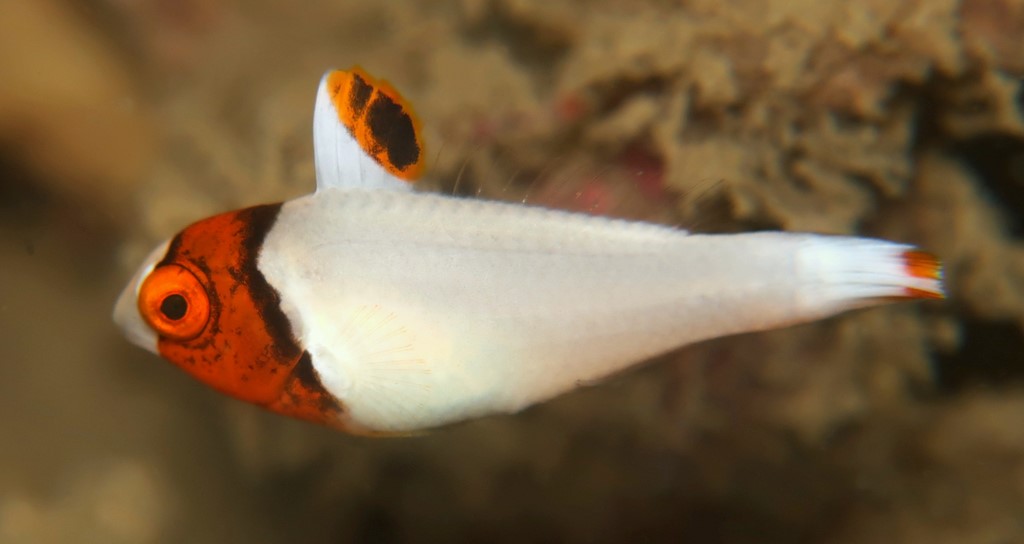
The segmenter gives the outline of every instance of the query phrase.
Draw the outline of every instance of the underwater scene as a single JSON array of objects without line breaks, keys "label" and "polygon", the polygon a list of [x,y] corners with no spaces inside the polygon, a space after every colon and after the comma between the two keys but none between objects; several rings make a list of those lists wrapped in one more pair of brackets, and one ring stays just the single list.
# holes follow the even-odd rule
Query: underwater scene
[{"label": "underwater scene", "polygon": [[[1024,538],[1024,0],[463,0],[364,2],[344,0],[10,0],[0,3],[0,503],[0,543],[682,542],[1011,544]],[[885,240],[848,253],[839,236]],[[825,234],[801,245],[773,232]]]}]

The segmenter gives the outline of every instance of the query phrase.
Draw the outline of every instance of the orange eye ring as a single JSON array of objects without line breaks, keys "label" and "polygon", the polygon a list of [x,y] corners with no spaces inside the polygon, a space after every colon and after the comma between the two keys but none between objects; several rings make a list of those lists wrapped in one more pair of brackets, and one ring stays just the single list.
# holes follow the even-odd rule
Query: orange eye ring
[{"label": "orange eye ring", "polygon": [[195,275],[182,266],[170,264],[153,270],[141,285],[138,298],[138,305],[140,313],[148,324],[161,336],[179,340],[187,340],[197,337],[205,328],[210,316],[210,303],[207,293]]}]

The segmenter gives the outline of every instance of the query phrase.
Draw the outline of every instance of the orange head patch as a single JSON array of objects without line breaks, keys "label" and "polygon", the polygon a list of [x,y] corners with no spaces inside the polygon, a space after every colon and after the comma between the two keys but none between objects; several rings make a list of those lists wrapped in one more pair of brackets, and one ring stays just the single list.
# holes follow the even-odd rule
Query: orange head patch
[{"label": "orange head patch", "polygon": [[165,255],[140,286],[137,302],[140,315],[157,334],[157,348],[161,355],[193,376],[221,392],[284,414],[330,425],[339,425],[340,405],[320,384],[308,354],[303,351],[294,336],[288,319],[280,308],[278,293],[266,280],[257,265],[260,248],[280,209],[280,204],[255,207],[218,215],[191,225],[173,239]]},{"label": "orange head patch", "polygon": [[327,80],[328,92],[341,122],[349,131],[363,150],[387,171],[398,178],[408,181],[416,180],[422,172],[425,162],[419,122],[410,106],[392,86],[385,81],[375,79],[359,67],[346,71],[338,70],[330,73]]}]

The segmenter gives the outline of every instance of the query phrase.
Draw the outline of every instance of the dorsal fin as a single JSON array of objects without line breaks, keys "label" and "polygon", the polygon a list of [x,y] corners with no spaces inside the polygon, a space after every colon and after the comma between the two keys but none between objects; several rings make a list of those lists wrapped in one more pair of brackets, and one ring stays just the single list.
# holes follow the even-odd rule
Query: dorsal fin
[{"label": "dorsal fin", "polygon": [[423,171],[424,155],[419,122],[408,103],[386,82],[374,79],[359,67],[347,70],[334,70],[326,72],[320,82],[314,112],[314,148],[317,183],[317,190],[328,188],[374,188],[406,190]]}]

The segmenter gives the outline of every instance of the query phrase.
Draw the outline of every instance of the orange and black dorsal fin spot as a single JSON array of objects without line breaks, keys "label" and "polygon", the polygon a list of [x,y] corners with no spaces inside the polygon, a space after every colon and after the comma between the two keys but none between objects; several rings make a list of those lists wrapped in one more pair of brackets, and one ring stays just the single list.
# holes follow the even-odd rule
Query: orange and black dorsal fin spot
[{"label": "orange and black dorsal fin spot", "polygon": [[385,170],[406,181],[415,181],[423,171],[424,159],[420,122],[409,103],[386,80],[376,80],[360,67],[354,67],[346,71],[333,71],[328,78],[332,100],[338,112],[339,120],[346,126],[365,152],[373,157]]},{"label": "orange and black dorsal fin spot", "polygon": [[347,70],[336,70],[326,73],[321,81],[314,117],[314,139],[317,167],[318,187],[375,187],[388,186],[397,181],[413,182],[422,174],[425,162],[421,125],[410,104],[386,81],[375,79],[358,66]]}]

